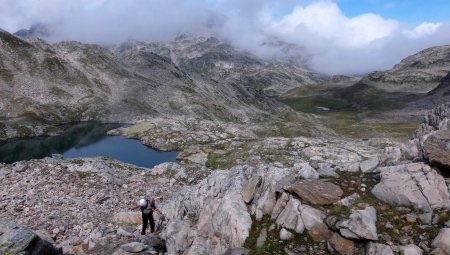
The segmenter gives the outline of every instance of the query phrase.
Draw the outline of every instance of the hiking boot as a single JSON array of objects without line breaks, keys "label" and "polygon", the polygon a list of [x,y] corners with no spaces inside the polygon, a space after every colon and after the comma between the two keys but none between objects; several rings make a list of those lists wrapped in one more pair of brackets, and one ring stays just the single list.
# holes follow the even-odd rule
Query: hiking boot
[{"label": "hiking boot", "polygon": [[145,235],[145,231],[143,229],[140,233],[141,235]]}]

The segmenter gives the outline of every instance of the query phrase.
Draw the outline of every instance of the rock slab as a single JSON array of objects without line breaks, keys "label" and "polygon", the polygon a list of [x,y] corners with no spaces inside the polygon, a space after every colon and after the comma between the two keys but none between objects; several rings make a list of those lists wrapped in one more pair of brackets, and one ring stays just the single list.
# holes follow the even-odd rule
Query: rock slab
[{"label": "rock slab", "polygon": [[304,201],[314,205],[327,205],[332,204],[336,202],[340,199],[343,193],[342,189],[338,186],[334,184],[320,180],[307,180],[303,181],[299,181],[285,188],[285,190],[289,192],[293,192],[303,199]]},{"label": "rock slab", "polygon": [[260,176],[255,176],[250,179],[249,180],[245,186],[244,184],[243,190],[242,188],[241,194],[245,203],[249,203],[252,201],[255,194],[257,190],[260,186],[262,181],[262,177]]}]

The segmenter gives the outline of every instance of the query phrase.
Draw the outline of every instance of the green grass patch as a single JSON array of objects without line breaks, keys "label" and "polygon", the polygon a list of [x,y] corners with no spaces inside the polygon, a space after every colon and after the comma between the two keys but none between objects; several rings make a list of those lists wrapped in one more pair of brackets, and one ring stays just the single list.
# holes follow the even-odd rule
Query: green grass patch
[{"label": "green grass patch", "polygon": [[[249,236],[244,243],[244,247],[250,250],[249,255],[276,254],[284,255],[287,254],[285,248],[294,248],[303,247],[304,251],[300,254],[306,254],[317,255],[317,247],[322,246],[319,254],[329,254],[324,243],[315,243],[306,230],[301,234],[296,233],[293,231],[290,232],[295,236],[292,240],[281,240],[279,236],[281,228],[276,226],[271,232],[269,229],[271,225],[275,224],[275,221],[271,219],[269,215],[264,215],[262,219],[258,221],[252,216],[252,225]],[[264,228],[267,230],[267,239],[263,246],[259,248],[256,247],[258,237]]]},{"label": "green grass patch", "polygon": [[83,180],[90,177],[91,175],[92,177],[92,173],[88,172],[83,172],[79,171],[78,173],[78,177],[82,180]]},{"label": "green grass patch", "polygon": [[85,164],[83,163],[85,162],[81,159],[72,159],[70,162],[74,164],[81,165]]}]

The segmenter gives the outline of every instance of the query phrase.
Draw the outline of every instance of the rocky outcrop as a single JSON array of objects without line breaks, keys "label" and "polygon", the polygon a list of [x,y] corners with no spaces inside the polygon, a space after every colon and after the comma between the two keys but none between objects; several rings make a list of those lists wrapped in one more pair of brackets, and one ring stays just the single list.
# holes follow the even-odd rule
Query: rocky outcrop
[{"label": "rocky outcrop", "polygon": [[434,109],[427,111],[424,118],[423,122],[421,123],[419,127],[414,134],[414,138],[422,138],[421,141],[427,135],[435,131],[440,130],[450,130],[450,103],[446,103]]},{"label": "rocky outcrop", "polygon": [[0,254],[52,254],[56,255],[60,254],[62,255],[62,249],[53,245],[49,242],[42,239],[36,234],[29,229],[22,227],[11,221],[7,220],[0,219]]},{"label": "rocky outcrop", "polygon": [[410,163],[396,166],[380,168],[381,180],[372,190],[372,194],[381,200],[395,206],[413,206],[414,208],[429,212],[433,209],[444,208],[448,208],[450,203],[448,190],[444,178],[435,170],[429,166],[423,163]]}]

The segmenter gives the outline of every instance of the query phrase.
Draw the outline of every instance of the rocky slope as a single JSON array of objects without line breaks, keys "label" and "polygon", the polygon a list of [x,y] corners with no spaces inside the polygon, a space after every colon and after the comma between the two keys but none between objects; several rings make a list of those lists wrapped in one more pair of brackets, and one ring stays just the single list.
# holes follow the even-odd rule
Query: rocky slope
[{"label": "rocky slope", "polygon": [[[259,253],[282,254],[395,254],[420,254],[424,253],[443,254],[450,252],[448,245],[450,221],[449,181],[439,173],[450,170],[447,166],[433,164],[437,157],[431,156],[429,148],[439,148],[440,143],[427,144],[431,139],[448,133],[450,105],[446,104],[428,113],[414,139],[405,144],[393,144],[389,146],[374,146],[368,141],[359,141],[301,137],[286,138],[278,137],[257,137],[251,129],[239,136],[241,130],[211,122],[198,135],[190,134],[188,124],[180,134],[174,134],[168,127],[159,130],[159,137],[166,142],[149,137],[146,143],[175,146],[183,137],[190,136],[179,157],[180,163],[163,164],[152,169],[139,168],[104,158],[63,160],[57,157],[0,165],[0,183],[3,188],[0,194],[0,217],[15,221],[40,233],[41,237],[61,246],[65,253],[84,254],[128,254],[132,251],[139,254],[255,254]],[[139,214],[128,211],[134,200],[145,195],[159,196],[158,204],[169,221],[159,221],[161,227],[155,235],[139,236]],[[148,123],[142,123],[121,132],[130,134],[156,128]],[[229,164],[212,164],[218,160],[232,158],[234,152],[237,160]],[[432,162],[430,167],[424,159]],[[212,171],[215,166],[221,170]]]},{"label": "rocky slope", "polygon": [[320,107],[338,111],[371,112],[394,115],[398,118],[404,118],[412,115],[420,117],[425,110],[436,107],[449,100],[447,89],[447,76],[450,70],[450,46],[439,46],[427,49],[404,59],[391,70],[371,73],[364,76],[358,81],[353,80],[353,84],[345,86],[334,85],[318,86],[314,85],[307,88],[298,88],[287,92],[281,96],[283,101],[294,108],[307,112],[317,112]]},{"label": "rocky slope", "polygon": [[406,58],[392,68],[391,70],[378,72],[372,72],[362,78],[361,82],[362,84],[369,85],[390,92],[401,92],[422,93],[426,93],[436,88],[440,81],[450,70],[450,45],[429,48]]},{"label": "rocky slope", "polygon": [[[148,43],[130,42],[116,47],[111,50],[95,45],[83,44],[75,42],[63,42],[51,45],[41,40],[24,40],[1,30],[0,35],[0,87],[2,91],[0,138],[46,134],[54,131],[53,124],[77,121],[94,120],[108,122],[132,122],[139,119],[161,116],[186,116],[229,121],[245,122],[280,116],[287,110],[283,105],[267,96],[269,90],[280,92],[288,88],[316,82],[322,78],[317,75],[288,62],[278,61],[267,62],[247,53],[243,53],[212,37],[191,40],[181,37],[169,43]],[[285,84],[279,89],[276,84]]]}]

